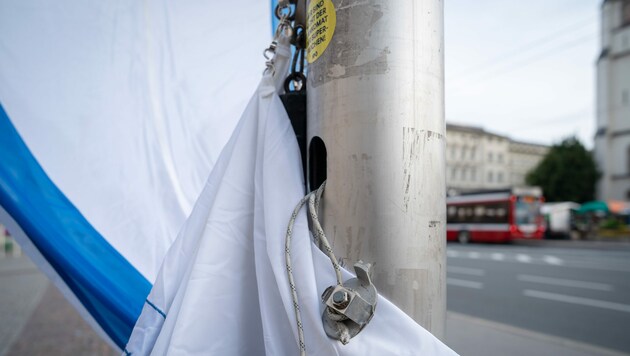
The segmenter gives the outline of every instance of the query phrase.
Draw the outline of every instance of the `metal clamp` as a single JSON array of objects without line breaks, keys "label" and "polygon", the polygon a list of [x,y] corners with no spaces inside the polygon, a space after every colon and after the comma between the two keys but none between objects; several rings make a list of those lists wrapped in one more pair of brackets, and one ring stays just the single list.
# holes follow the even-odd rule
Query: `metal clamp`
[{"label": "metal clamp", "polygon": [[377,302],[377,291],[371,280],[370,275],[371,265],[359,261],[354,266],[357,277],[347,281],[342,285],[331,286],[326,289],[322,295],[322,300],[326,306],[322,316],[325,331],[329,337],[339,340],[345,345],[365,327],[373,317]]}]

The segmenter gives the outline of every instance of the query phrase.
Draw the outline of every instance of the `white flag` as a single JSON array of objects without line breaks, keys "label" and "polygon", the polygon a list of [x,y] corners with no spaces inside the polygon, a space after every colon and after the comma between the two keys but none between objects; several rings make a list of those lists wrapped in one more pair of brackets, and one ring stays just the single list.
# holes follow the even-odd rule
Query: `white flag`
[{"label": "white flag", "polygon": [[[285,231],[293,209],[303,194],[302,168],[295,135],[277,93],[277,82],[283,80],[281,68],[286,67],[288,48],[281,46],[276,59],[278,78],[266,75],[252,98],[235,131],[216,164],[189,218],[167,255],[124,353],[136,355],[295,355],[299,353],[295,314],[285,266]],[[346,345],[327,336],[324,331],[321,318],[323,307],[320,296],[326,287],[336,283],[330,260],[311,241],[305,214],[300,214],[296,222],[291,253],[307,353],[313,355],[455,355],[452,351],[384,298],[379,297],[377,309],[371,322]]]}]

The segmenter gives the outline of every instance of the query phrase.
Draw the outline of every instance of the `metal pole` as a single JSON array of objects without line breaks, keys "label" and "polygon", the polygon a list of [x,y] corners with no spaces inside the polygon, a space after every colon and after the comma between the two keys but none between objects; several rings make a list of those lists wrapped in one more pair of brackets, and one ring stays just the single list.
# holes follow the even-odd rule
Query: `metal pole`
[{"label": "metal pole", "polygon": [[348,266],[360,259],[374,264],[373,278],[379,291],[437,337],[444,336],[445,318],[445,229],[445,147],[443,45],[443,2],[439,0],[332,0],[336,18],[334,33],[330,34],[331,14],[321,10],[329,0],[310,0],[308,6],[308,100],[309,179],[313,190],[323,179],[327,179],[323,210],[324,228],[337,256]]}]

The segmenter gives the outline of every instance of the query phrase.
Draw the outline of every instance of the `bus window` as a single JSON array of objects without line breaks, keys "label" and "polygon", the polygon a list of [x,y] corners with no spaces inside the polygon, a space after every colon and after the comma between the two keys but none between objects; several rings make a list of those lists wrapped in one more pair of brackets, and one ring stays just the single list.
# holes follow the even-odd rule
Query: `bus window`
[{"label": "bus window", "polygon": [[482,222],[484,221],[485,211],[486,210],[484,206],[482,205],[477,205],[474,210],[475,214],[474,219],[475,222]]},{"label": "bus window", "polygon": [[448,220],[451,221],[455,221],[455,219],[457,215],[457,207],[455,206],[449,206],[448,209],[447,213],[448,215]]},{"label": "bus window", "polygon": [[515,224],[519,225],[536,224],[539,213],[539,203],[537,199],[530,197],[525,196],[517,198],[515,206]]},{"label": "bus window", "polygon": [[463,222],[466,220],[465,217],[465,209],[462,207],[458,207],[457,212],[457,221],[459,222]]}]

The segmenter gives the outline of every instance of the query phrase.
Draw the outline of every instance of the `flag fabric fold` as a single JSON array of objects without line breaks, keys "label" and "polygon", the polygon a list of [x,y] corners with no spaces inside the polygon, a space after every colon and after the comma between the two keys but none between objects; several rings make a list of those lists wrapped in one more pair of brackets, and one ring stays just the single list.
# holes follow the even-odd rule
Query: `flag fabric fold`
[{"label": "flag fabric fold", "polygon": [[[293,208],[304,194],[302,172],[298,146],[288,118],[277,93],[289,56],[288,47],[282,44],[276,57],[276,76],[265,75],[240,120],[233,135],[221,154],[191,214],[168,253],[125,350],[125,354],[182,355],[295,355],[299,353],[296,323],[285,263],[285,233]],[[364,330],[345,346],[325,334],[321,318],[323,307],[320,296],[324,289],[336,281],[331,262],[311,241],[306,215],[302,212],[296,221],[291,254],[308,355],[454,355],[452,351],[384,298],[380,297],[374,317]],[[351,278],[350,274],[344,270],[345,278]]]},{"label": "flag fabric fold", "polygon": [[254,0],[234,2],[198,1],[92,1],[0,0],[0,173],[0,219],[28,255],[102,337],[121,350],[125,346],[166,253],[192,209],[196,199],[259,80],[261,51],[269,42],[271,15],[269,2]]}]

